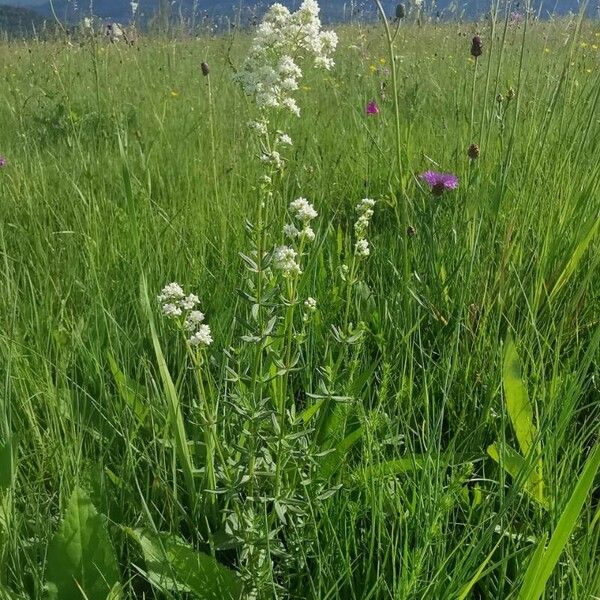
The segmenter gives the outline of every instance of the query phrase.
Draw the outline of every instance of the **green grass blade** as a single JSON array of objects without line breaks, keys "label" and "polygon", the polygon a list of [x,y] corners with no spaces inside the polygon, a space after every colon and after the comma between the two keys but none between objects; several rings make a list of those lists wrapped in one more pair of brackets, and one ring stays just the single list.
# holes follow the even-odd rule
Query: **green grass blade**
[{"label": "green grass blade", "polygon": [[563,512],[542,558],[538,555],[541,551],[538,546],[525,575],[524,583],[517,600],[538,600],[544,592],[547,583],[565,547],[574,528],[600,465],[600,443],[596,447],[586,463],[573,492]]},{"label": "green grass blade", "polygon": [[179,464],[182,469],[187,489],[194,504],[196,495],[194,476],[194,468],[188,442],[179,398],[165,360],[156,330],[148,294],[147,285],[144,277],[141,283],[141,297],[143,306],[149,322],[154,350],[165,395],[167,402],[174,444]]}]

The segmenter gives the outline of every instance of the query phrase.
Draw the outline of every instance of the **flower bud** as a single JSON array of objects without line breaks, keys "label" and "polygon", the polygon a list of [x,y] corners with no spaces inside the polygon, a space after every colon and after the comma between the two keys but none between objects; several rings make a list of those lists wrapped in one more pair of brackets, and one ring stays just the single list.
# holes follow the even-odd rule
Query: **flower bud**
[{"label": "flower bud", "polygon": [[201,65],[201,69],[203,76],[208,76],[210,72],[210,70],[208,65],[206,62],[202,62]]},{"label": "flower bud", "polygon": [[482,55],[483,49],[481,37],[477,35],[473,37],[472,42],[471,51],[471,55],[476,58]]},{"label": "flower bud", "polygon": [[479,157],[480,153],[480,149],[478,145],[476,144],[471,144],[468,149],[467,153],[469,158],[473,160],[477,159]]},{"label": "flower bud", "polygon": [[407,233],[408,237],[415,237],[417,232],[416,233],[416,228],[413,226],[411,225],[407,227]]},{"label": "flower bud", "polygon": [[405,9],[404,4],[400,3],[396,5],[395,14],[396,20],[400,20],[404,18],[405,16]]},{"label": "flower bud", "polygon": [[513,100],[516,96],[516,91],[513,89],[515,88],[510,87],[507,92],[507,96],[506,97],[508,101],[509,101]]}]

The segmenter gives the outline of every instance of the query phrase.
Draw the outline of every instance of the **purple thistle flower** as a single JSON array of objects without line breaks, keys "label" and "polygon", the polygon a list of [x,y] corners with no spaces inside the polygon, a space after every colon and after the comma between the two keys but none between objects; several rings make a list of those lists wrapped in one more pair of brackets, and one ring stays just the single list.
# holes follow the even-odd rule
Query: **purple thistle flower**
[{"label": "purple thistle flower", "polygon": [[0,155],[0,168],[5,167],[7,166],[8,162],[6,158],[4,156]]},{"label": "purple thistle flower", "polygon": [[437,196],[443,195],[444,191],[453,190],[457,188],[459,183],[458,178],[456,175],[449,173],[442,173],[431,171],[427,171],[419,176],[421,179],[428,184],[433,194]]},{"label": "purple thistle flower", "polygon": [[367,103],[366,110],[367,115],[376,115],[380,113],[379,108],[376,102],[372,100]]}]

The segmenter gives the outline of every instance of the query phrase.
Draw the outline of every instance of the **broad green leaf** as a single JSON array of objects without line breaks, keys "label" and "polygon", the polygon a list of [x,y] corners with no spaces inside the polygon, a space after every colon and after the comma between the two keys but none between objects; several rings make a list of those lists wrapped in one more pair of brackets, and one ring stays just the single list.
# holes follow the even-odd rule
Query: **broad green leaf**
[{"label": "broad green leaf", "polygon": [[239,600],[242,596],[242,587],[241,580],[234,571],[221,564],[212,556],[198,552],[178,537],[163,533],[155,534],[139,529],[126,529],[127,533],[140,544],[146,565],[149,582],[159,588],[174,592],[190,593],[199,600]]},{"label": "broad green leaf", "polygon": [[536,436],[536,429],[534,424],[533,409],[528,397],[527,389],[523,381],[520,361],[514,341],[509,337],[506,344],[503,367],[503,383],[507,410],[517,438],[522,454],[527,457],[532,447]]},{"label": "broad green leaf", "polygon": [[9,438],[0,448],[0,493],[12,486],[13,481],[16,469],[15,457],[16,451],[16,444],[13,436]]},{"label": "broad green leaf", "polygon": [[593,485],[596,474],[600,466],[600,444],[598,444],[587,461],[570,498],[562,513],[555,530],[545,550],[542,555],[545,538],[541,541],[537,548],[525,574],[524,583],[517,600],[538,600],[544,592],[547,583],[574,529],[586,499]]},{"label": "broad green leaf", "polygon": [[184,475],[185,482],[193,502],[196,500],[194,474],[194,469],[185,430],[183,416],[179,399],[165,360],[156,331],[145,278],[142,278],[141,291],[142,302],[149,322],[154,350],[167,402],[171,426],[177,457]]},{"label": "broad green leaf", "polygon": [[50,588],[55,590],[59,600],[80,600],[84,598],[91,600],[106,600],[109,593],[120,578],[114,552],[107,531],[104,517],[97,512],[87,494],[77,487],[72,495],[59,530],[50,544],[47,555],[46,578]]},{"label": "broad green leaf", "polygon": [[523,489],[534,499],[547,508],[547,502],[543,493],[544,485],[539,479],[540,475],[537,469],[533,468],[520,454],[510,447],[499,443],[491,444],[487,449],[488,455],[495,461],[515,480],[523,480]]}]

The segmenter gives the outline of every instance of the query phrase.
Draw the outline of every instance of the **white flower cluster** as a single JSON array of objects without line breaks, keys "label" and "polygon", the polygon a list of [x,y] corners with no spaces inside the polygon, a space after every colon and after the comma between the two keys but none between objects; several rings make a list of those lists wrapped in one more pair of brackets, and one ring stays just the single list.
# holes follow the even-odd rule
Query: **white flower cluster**
[{"label": "white flower cluster", "polygon": [[258,28],[242,70],[236,76],[246,94],[253,96],[260,109],[284,108],[299,116],[300,110],[292,94],[298,87],[303,72],[296,62],[308,55],[313,57],[315,67],[329,69],[335,64],[331,56],[337,44],[337,37],[334,31],[322,31],[319,16],[319,6],[315,0],[304,0],[297,12],[292,13],[283,5],[276,3],[271,6]]},{"label": "white flower cluster", "polygon": [[295,218],[302,223],[302,228],[298,229],[294,224],[286,224],[283,229],[284,235],[291,239],[297,238],[305,241],[312,242],[315,238],[315,234],[309,223],[318,216],[317,212],[307,199],[302,197],[295,200],[290,203],[290,210]]},{"label": "white flower cluster", "polygon": [[199,303],[199,298],[194,294],[190,294],[186,295],[182,287],[178,283],[174,282],[165,286],[157,298],[161,304],[163,313],[167,318],[177,319],[183,316],[183,327],[189,336],[188,341],[193,347],[204,346],[209,346],[213,342],[210,326],[204,323],[205,315],[200,311],[196,309]]},{"label": "white flower cluster", "polygon": [[355,254],[361,257],[365,257],[369,256],[370,252],[369,242],[366,238],[367,231],[369,227],[371,219],[374,213],[375,200],[367,198],[365,198],[356,206],[356,210],[359,215],[354,227],[357,240],[355,246]]},{"label": "white flower cluster", "polygon": [[296,260],[297,252],[289,246],[283,245],[276,248],[274,252],[273,259],[275,268],[281,271],[284,277],[290,278],[302,273],[300,266]]}]

